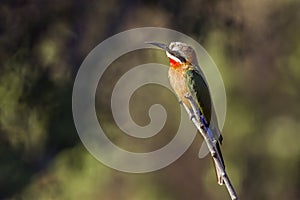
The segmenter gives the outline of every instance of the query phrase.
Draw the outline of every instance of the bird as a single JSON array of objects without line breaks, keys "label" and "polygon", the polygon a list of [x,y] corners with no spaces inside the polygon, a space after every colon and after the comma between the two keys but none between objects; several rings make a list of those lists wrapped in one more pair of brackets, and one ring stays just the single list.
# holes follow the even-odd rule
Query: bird
[{"label": "bird", "polygon": [[[168,76],[170,84],[174,91],[180,103],[187,107],[193,115],[189,117],[194,117],[194,114],[199,119],[207,131],[211,133],[217,150],[220,156],[222,165],[225,171],[225,166],[220,146],[222,143],[223,138],[220,131],[218,127],[210,128],[212,116],[215,116],[209,88],[201,69],[198,64],[196,53],[192,46],[182,42],[172,42],[168,45],[163,43],[155,42],[147,42],[145,43],[150,44],[165,50],[166,54],[169,59],[169,66]],[[218,184],[223,185],[224,183],[221,172],[218,170],[216,161],[213,159],[217,177]],[[195,113],[192,108],[190,101],[187,97],[188,93],[195,103],[200,113]]]}]

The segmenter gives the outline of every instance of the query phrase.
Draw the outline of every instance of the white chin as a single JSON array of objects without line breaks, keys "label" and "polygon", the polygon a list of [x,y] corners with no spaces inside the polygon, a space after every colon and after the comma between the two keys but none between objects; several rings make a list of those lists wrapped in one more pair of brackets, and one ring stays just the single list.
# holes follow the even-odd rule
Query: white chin
[{"label": "white chin", "polygon": [[176,57],[172,55],[167,51],[166,50],[166,55],[171,59],[181,64],[183,63],[180,61],[181,60]]}]

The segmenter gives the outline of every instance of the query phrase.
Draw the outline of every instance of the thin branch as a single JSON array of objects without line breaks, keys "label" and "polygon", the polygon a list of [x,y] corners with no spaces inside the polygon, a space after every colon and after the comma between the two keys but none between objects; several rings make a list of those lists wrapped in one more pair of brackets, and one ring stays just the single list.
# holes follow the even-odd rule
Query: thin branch
[{"label": "thin branch", "polygon": [[195,102],[189,93],[185,97],[189,100],[192,110],[190,110],[184,103],[183,105],[190,117],[190,118],[203,137],[207,145],[211,155],[215,163],[218,176],[220,175],[221,176],[217,178],[221,180],[219,180],[219,184],[225,183],[227,189],[230,196],[232,200],[238,200],[238,198],[233,186],[231,183],[229,178],[225,170],[225,167],[223,166],[221,157],[218,151],[217,150],[215,142],[214,144],[214,139],[212,135],[207,130],[201,121],[199,115],[200,111],[198,107],[196,106]]}]

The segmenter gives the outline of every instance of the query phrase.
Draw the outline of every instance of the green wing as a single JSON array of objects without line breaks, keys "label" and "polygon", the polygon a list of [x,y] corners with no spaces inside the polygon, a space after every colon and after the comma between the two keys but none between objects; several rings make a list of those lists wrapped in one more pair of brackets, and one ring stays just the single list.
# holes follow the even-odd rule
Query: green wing
[{"label": "green wing", "polygon": [[[210,124],[212,111],[211,108],[212,106],[210,93],[207,85],[205,81],[198,71],[194,70],[195,69],[191,69],[186,71],[186,83],[191,94],[196,103],[197,103],[200,110],[204,116],[209,126],[209,124]],[[217,152],[218,151],[224,166],[225,168],[225,166],[223,158],[220,147],[220,143],[221,145],[223,139],[221,134],[220,132],[217,139],[220,142],[216,143]]]},{"label": "green wing", "polygon": [[201,75],[196,70],[192,69],[186,71],[185,76],[186,74],[186,83],[190,92],[196,103],[197,103],[200,110],[209,124],[211,119],[211,99],[209,90],[207,85],[205,81]]}]

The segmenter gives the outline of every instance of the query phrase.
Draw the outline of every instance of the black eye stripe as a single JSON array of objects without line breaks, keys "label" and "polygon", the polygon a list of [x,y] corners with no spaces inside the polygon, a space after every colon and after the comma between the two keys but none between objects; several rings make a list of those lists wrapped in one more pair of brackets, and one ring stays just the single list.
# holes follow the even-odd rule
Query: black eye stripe
[{"label": "black eye stripe", "polygon": [[179,60],[184,63],[186,62],[186,59],[183,57],[181,56],[177,58],[179,59]]},{"label": "black eye stripe", "polygon": [[174,52],[170,51],[169,53],[177,58],[182,62],[185,63],[186,61],[186,59],[178,53],[176,52]]}]

